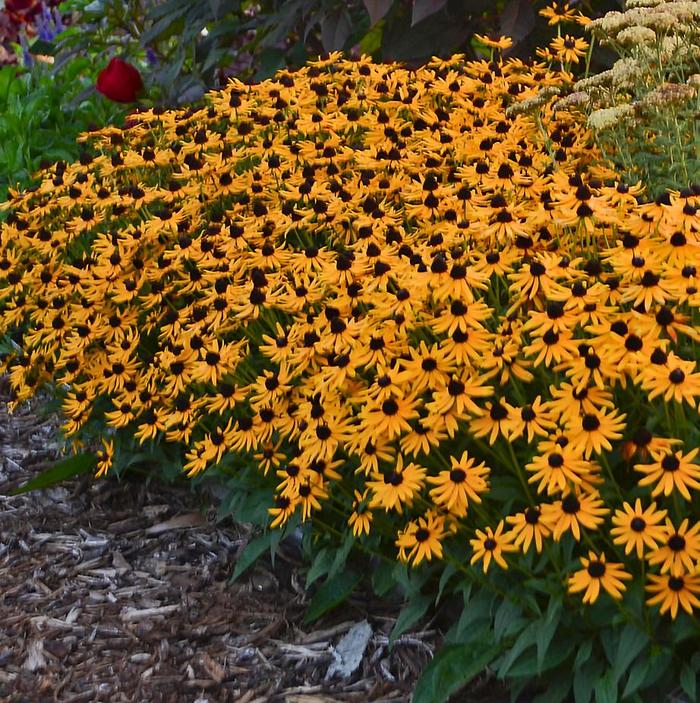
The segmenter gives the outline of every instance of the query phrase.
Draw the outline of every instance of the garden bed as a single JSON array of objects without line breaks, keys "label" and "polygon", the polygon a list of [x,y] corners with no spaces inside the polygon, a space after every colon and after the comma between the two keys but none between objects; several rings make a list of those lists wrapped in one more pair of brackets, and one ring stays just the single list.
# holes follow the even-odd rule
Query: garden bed
[{"label": "garden bed", "polygon": [[[10,415],[0,406],[0,569],[4,591],[0,597],[0,699],[8,701],[24,701],[43,696],[57,701],[305,701],[407,701],[418,674],[432,654],[438,636],[428,623],[387,649],[387,636],[398,614],[398,603],[354,600],[340,615],[318,622],[312,630],[301,625],[306,600],[292,550],[281,550],[273,570],[259,565],[245,578],[228,583],[236,558],[251,536],[245,526],[217,524],[212,513],[201,514],[201,498],[184,487],[78,480],[44,491],[11,497],[6,494],[32,477],[56,454],[54,419],[41,417],[41,398]],[[374,631],[359,671],[348,680],[325,680],[334,645],[356,623],[368,617]]]}]

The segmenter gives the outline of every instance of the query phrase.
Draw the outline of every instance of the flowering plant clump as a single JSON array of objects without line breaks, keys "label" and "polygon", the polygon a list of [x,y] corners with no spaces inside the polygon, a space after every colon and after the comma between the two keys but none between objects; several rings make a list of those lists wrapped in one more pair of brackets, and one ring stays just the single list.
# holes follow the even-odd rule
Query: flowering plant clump
[{"label": "flowering plant clump", "polygon": [[[600,162],[589,131],[572,115],[544,106],[538,120],[506,109],[568,79],[568,75],[515,59],[469,62],[458,56],[413,70],[332,56],[251,87],[234,80],[199,109],[141,112],[125,130],[110,128],[84,135],[89,148],[77,163],[53,165],[33,190],[12,193],[0,234],[0,332],[8,339],[3,362],[18,404],[48,384],[61,400],[65,434],[79,443],[101,440],[98,476],[162,446],[189,477],[215,467],[233,474],[252,462],[260,469],[249,479],[270,492],[266,509],[273,527],[306,522],[371,550],[429,570],[441,561],[440,593],[457,573],[466,608],[451,639],[491,638],[497,673],[527,682],[536,672],[558,672],[562,700],[574,682],[577,700],[589,700],[597,675],[613,664],[606,689],[650,687],[676,669],[641,649],[665,638],[698,636],[692,620],[676,631],[667,623],[698,606],[700,545],[698,437],[698,245],[700,189],[686,189],[640,205],[641,186],[625,184]],[[609,662],[590,643],[604,630]],[[557,627],[568,635],[547,656]],[[473,626],[497,612],[495,629]]]},{"label": "flowering plant clump", "polygon": [[563,101],[583,111],[601,149],[630,180],[641,178],[653,193],[663,192],[666,187],[686,187],[700,180],[700,158],[697,147],[699,137],[696,118],[700,104],[700,3],[681,0],[628,0],[625,12],[612,12],[586,25],[593,39],[614,51],[618,58],[609,70],[583,78],[573,84],[573,91]]}]

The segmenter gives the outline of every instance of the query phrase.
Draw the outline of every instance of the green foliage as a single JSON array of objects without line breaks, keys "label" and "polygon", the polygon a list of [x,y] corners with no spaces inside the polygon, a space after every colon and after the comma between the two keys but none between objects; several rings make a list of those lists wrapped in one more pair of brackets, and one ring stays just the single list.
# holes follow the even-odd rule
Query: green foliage
[{"label": "green foliage", "polygon": [[56,463],[48,469],[44,471],[17,489],[12,491],[11,495],[17,495],[37,490],[41,490],[49,488],[59,484],[69,479],[92,472],[95,468],[97,463],[97,457],[93,454],[86,453],[69,457]]},{"label": "green foliage", "polygon": [[[378,61],[400,60],[416,66],[434,55],[444,57],[460,51],[471,57],[482,55],[471,46],[474,33],[511,35],[515,42],[514,54],[525,56],[552,31],[535,11],[547,3],[524,0],[343,0],[244,0],[192,2],[188,0],[91,0],[71,0],[62,6],[80,15],[76,27],[64,33],[57,48],[59,62],[90,50],[99,64],[105,64],[110,56],[125,53],[140,64],[148,88],[149,98],[161,104],[176,105],[199,99],[207,89],[224,85],[228,75],[262,81],[283,67],[298,68],[310,59],[336,50],[355,55],[366,52]],[[616,6],[615,0],[592,0],[582,6],[593,16]]]},{"label": "green foliage", "polygon": [[328,579],[318,588],[309,605],[304,618],[304,623],[308,624],[317,620],[323,615],[345,602],[361,581],[361,574],[351,570],[345,570]]},{"label": "green foliage", "polygon": [[125,113],[123,108],[105,100],[92,90],[95,74],[93,63],[88,56],[74,58],[62,66],[58,72],[47,65],[38,64],[26,72],[11,65],[0,68],[0,201],[5,200],[8,187],[27,186],[42,163],[77,160],[80,150],[75,137],[92,127],[116,121]]},{"label": "green foliage", "polygon": [[413,703],[442,703],[480,673],[496,657],[500,650],[498,646],[475,647],[472,643],[463,645],[449,645],[440,649],[431,662],[426,668],[415,689],[412,699]]}]

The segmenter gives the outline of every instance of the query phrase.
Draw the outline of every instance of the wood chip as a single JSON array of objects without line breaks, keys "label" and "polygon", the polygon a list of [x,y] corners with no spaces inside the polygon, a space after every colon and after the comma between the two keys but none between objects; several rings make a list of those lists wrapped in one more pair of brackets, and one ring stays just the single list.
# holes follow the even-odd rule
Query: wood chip
[{"label": "wood chip", "polygon": [[43,640],[32,640],[27,647],[27,656],[22,665],[22,669],[29,672],[35,672],[44,669],[47,664],[43,649]]},{"label": "wood chip", "polygon": [[181,529],[206,526],[207,522],[205,518],[199,513],[194,512],[174,517],[166,521],[157,524],[150,527],[145,530],[146,534],[151,535],[157,535],[167,531]]},{"label": "wood chip", "polygon": [[122,610],[120,614],[122,621],[127,622],[133,622],[139,620],[146,620],[156,618],[160,618],[173,613],[180,609],[180,604],[141,609],[131,607],[127,607]]}]

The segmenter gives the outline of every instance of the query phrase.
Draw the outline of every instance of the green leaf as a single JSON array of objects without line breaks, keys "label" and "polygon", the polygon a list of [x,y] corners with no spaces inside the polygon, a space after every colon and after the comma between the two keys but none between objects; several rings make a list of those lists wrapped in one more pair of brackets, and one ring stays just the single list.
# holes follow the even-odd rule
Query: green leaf
[{"label": "green leaf", "polygon": [[65,480],[90,472],[95,469],[98,460],[96,455],[89,453],[72,456],[58,462],[48,469],[18,488],[11,492],[10,495],[17,495],[29,492],[35,490],[45,489],[53,486]]},{"label": "green leaf", "polygon": [[359,44],[361,52],[368,55],[372,55],[380,49],[382,41],[385,22],[381,21],[375,25],[360,39]]},{"label": "green leaf", "polygon": [[354,538],[352,534],[347,534],[341,547],[335,547],[335,556],[328,573],[329,577],[334,577],[339,571],[345,567],[348,555],[350,554],[355,543]]},{"label": "green leaf", "polygon": [[445,588],[450,579],[456,572],[456,567],[452,563],[448,563],[446,567],[444,568],[439,581],[438,592],[435,601],[436,605],[440,600]]},{"label": "green leaf", "polygon": [[51,56],[55,55],[56,50],[56,46],[51,42],[39,39],[38,39],[30,46],[31,53],[38,55],[46,55]]},{"label": "green leaf", "polygon": [[316,554],[310,567],[306,577],[306,586],[307,588],[315,582],[320,577],[328,575],[334,560],[333,552],[327,548],[322,548]]},{"label": "green leaf", "polygon": [[[645,659],[639,659],[633,666],[630,671],[623,693],[623,699],[634,694],[643,685],[649,666],[649,661]],[[578,699],[575,703],[579,703]]]},{"label": "green leaf", "polygon": [[494,618],[494,635],[496,642],[500,642],[502,638],[508,634],[512,623],[520,618],[522,611],[518,605],[509,600],[504,600],[496,611]]},{"label": "green leaf", "polygon": [[250,541],[244,549],[238,558],[231,578],[231,582],[236,581],[247,569],[251,567],[258,558],[271,546],[273,535],[273,531],[271,530]]},{"label": "green leaf", "polygon": [[499,33],[512,38],[516,44],[523,40],[534,29],[536,22],[536,17],[531,0],[510,0],[500,14],[500,24]]},{"label": "green leaf", "polygon": [[429,16],[438,12],[447,4],[447,0],[413,0],[412,14],[411,19],[411,26],[414,26]]},{"label": "green leaf", "polygon": [[373,572],[371,577],[373,590],[377,596],[382,597],[386,595],[396,584],[393,573],[395,564],[392,562],[382,562]]},{"label": "green leaf", "polygon": [[593,688],[595,683],[604,669],[603,663],[597,658],[593,658],[580,668],[576,669],[574,674],[573,687],[574,697],[575,703],[589,703],[593,692]]},{"label": "green leaf", "polygon": [[592,639],[586,639],[578,648],[577,654],[574,663],[574,669],[577,670],[581,668],[589,659],[592,651],[593,643]]},{"label": "green leaf", "polygon": [[271,77],[274,73],[285,65],[285,54],[284,50],[276,48],[263,49],[257,57],[258,70],[255,75],[254,80],[258,81]]},{"label": "green leaf", "polygon": [[697,692],[696,688],[697,682],[697,677],[696,673],[691,666],[685,664],[681,671],[680,678],[680,682],[683,690],[690,700],[693,702],[697,700]]},{"label": "green leaf", "polygon": [[627,623],[622,632],[614,662],[614,666],[613,670],[615,683],[617,684],[622,676],[629,668],[632,662],[635,658],[650,641],[647,634],[631,623]]},{"label": "green leaf", "polygon": [[608,670],[603,677],[597,680],[594,687],[595,697],[596,703],[618,703],[618,688],[614,673],[612,670]]},{"label": "green leaf", "polygon": [[539,625],[539,621],[534,621],[518,636],[513,645],[507,653],[498,671],[498,678],[504,678],[516,661],[524,651],[536,642],[538,629]]},{"label": "green leaf", "polygon": [[472,679],[484,670],[500,653],[500,647],[494,645],[486,647],[476,647],[472,645],[448,645],[440,649],[420,677],[415,687],[412,702],[417,703],[443,703],[453,694],[462,688]]},{"label": "green leaf", "polygon": [[327,580],[320,586],[310,603],[303,619],[304,624],[312,623],[326,613],[339,605],[349,597],[361,579],[360,575],[350,570],[346,570]]},{"label": "green leaf", "polygon": [[347,9],[343,8],[329,12],[325,15],[321,21],[321,38],[324,49],[329,52],[343,49],[352,32],[352,21]]},{"label": "green leaf", "polygon": [[423,617],[433,601],[432,596],[421,594],[412,597],[406,606],[402,609],[390,634],[389,641],[390,644],[405,631]]},{"label": "green leaf", "polygon": [[547,651],[558,626],[561,617],[562,603],[561,598],[552,598],[549,602],[547,612],[545,618],[539,621],[536,638],[537,654],[537,665],[538,673],[541,673]]},{"label": "green leaf", "polygon": [[363,2],[370,18],[370,24],[373,26],[387,14],[393,3],[393,0],[363,0]]}]

